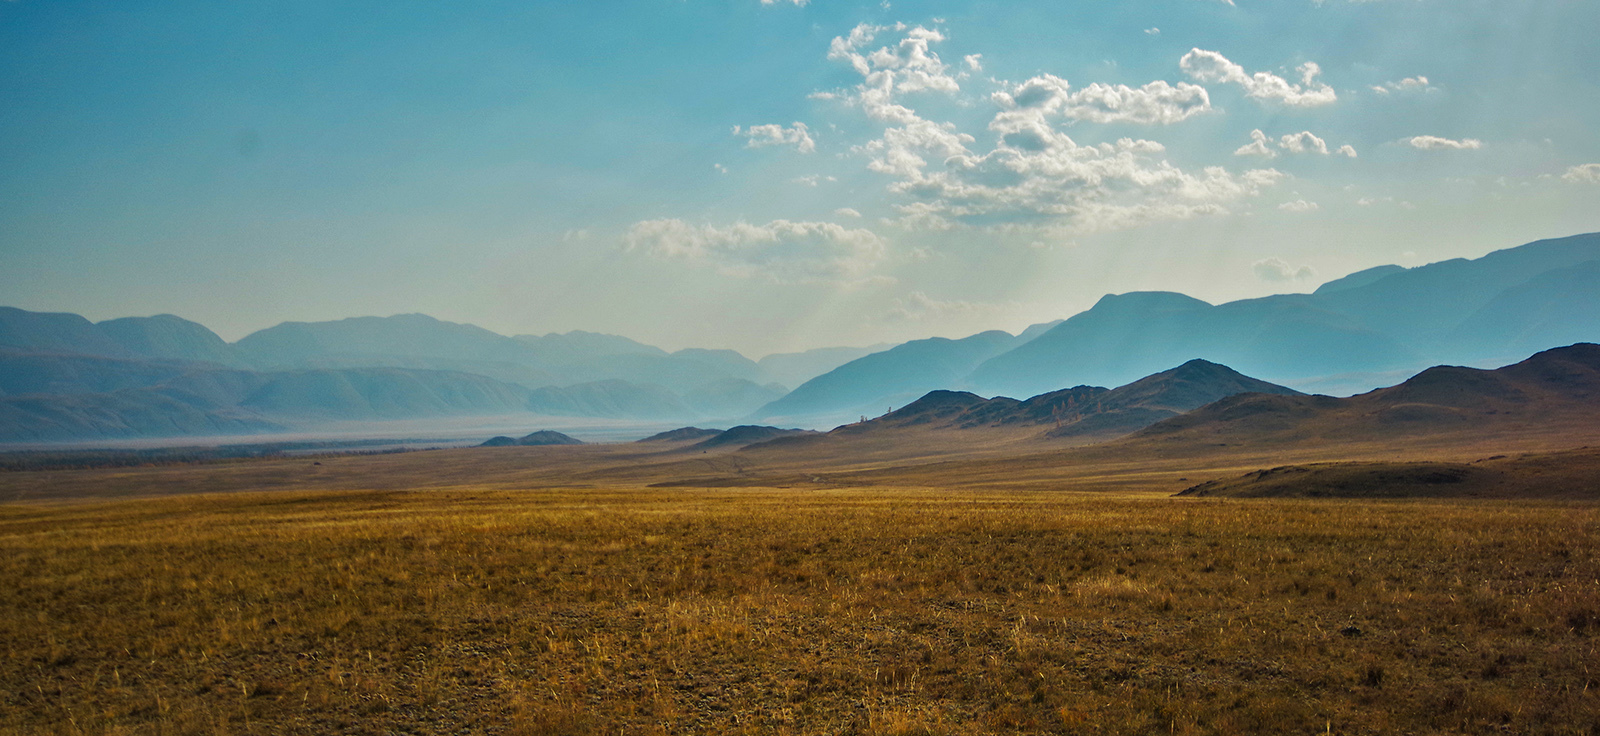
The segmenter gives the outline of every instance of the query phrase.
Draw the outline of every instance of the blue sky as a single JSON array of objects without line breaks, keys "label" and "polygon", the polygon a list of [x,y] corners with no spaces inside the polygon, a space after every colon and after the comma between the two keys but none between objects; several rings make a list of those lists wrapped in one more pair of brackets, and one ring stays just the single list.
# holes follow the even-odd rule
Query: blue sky
[{"label": "blue sky", "polygon": [[1600,3],[1491,0],[1052,2],[625,1],[602,3],[214,3],[9,0],[0,10],[0,303],[36,310],[80,312],[93,319],[171,312],[206,324],[230,339],[279,322],[418,311],[511,334],[584,329],[622,334],[667,347],[733,347],[749,354],[1005,329],[1072,315],[1107,293],[1164,288],[1215,301],[1302,290],[1360,268],[1467,257],[1545,237],[1600,230],[1600,82]]}]

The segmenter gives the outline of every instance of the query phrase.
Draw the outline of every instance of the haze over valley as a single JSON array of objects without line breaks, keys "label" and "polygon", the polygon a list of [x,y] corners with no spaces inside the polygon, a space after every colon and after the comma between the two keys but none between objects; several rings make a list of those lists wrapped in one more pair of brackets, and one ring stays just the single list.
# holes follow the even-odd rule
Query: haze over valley
[{"label": "haze over valley", "polygon": [[1600,725],[1600,3],[1485,0],[1007,0],[646,0],[373,4],[0,1],[0,642],[0,735],[303,734],[937,736],[1084,734],[1595,734]]}]

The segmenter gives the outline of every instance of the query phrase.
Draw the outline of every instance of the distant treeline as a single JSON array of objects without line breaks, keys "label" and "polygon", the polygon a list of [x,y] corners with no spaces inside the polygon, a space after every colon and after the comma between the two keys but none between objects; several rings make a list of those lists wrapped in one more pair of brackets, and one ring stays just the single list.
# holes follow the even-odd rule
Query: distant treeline
[{"label": "distant treeline", "polygon": [[143,467],[221,463],[264,458],[293,457],[310,459],[351,454],[368,455],[403,453],[426,448],[420,447],[391,447],[395,445],[413,444],[420,445],[441,440],[363,440],[339,442],[298,442],[133,449],[35,450],[0,452],[0,472]]}]

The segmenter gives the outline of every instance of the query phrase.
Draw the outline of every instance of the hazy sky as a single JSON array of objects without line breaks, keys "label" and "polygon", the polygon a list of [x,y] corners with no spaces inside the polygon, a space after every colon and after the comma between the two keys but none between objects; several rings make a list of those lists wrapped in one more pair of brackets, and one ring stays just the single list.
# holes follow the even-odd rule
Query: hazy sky
[{"label": "hazy sky", "polygon": [[261,3],[0,0],[0,304],[103,318],[171,312],[206,324],[230,340],[279,322],[418,312],[514,334],[582,329],[622,334],[666,347],[732,347],[748,354],[1008,329],[1071,315],[1107,293],[1163,288],[1217,301],[1305,289],[1360,268],[1470,257],[1544,237],[1600,230],[1600,3],[1497,0],[1176,0],[1143,2],[679,0],[349,3],[326,0]]}]

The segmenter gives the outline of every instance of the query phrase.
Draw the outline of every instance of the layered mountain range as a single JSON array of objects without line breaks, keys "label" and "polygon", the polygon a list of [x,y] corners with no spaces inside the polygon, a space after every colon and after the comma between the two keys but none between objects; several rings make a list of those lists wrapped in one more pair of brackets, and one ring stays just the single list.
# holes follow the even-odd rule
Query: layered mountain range
[{"label": "layered mountain range", "polygon": [[[1383,265],[1327,283],[1311,294],[1286,294],[1214,305],[1174,292],[1141,292],[1106,296],[1088,311],[1013,334],[999,331],[865,348],[829,348],[752,360],[730,350],[689,349],[671,352],[618,336],[582,332],[511,336],[419,315],[355,318],[321,323],[285,323],[228,343],[202,325],[169,315],[91,322],[83,317],[0,308],[0,442],[44,442],[306,430],[329,422],[513,414],[667,421],[681,420],[829,428],[838,425],[882,428],[898,422],[1012,425],[1036,422],[1063,437],[1126,432],[1216,400],[1216,386],[1290,397],[1297,391],[1348,394],[1394,383],[1430,365],[1500,366],[1544,349],[1600,339],[1600,233],[1525,244],[1472,260],[1457,259],[1409,269]],[[1183,379],[1213,388],[1185,400],[1130,396]]]},{"label": "layered mountain range", "polygon": [[1600,233],[1534,242],[1472,260],[1456,259],[1408,269],[1391,265],[1365,270],[1324,284],[1312,294],[1285,294],[1215,305],[1172,292],[1139,292],[1105,296],[1091,308],[1031,336],[1007,343],[981,334],[964,340],[915,342],[847,363],[796,388],[793,392],[753,413],[749,419],[814,425],[847,422],[864,413],[872,415],[934,389],[965,390],[988,396],[1031,396],[1075,385],[1118,386],[1200,357],[1252,376],[1307,392],[1348,394],[1390,385],[1434,364],[1460,364],[1484,367],[1508,364],[1539,350],[1600,338]]}]

